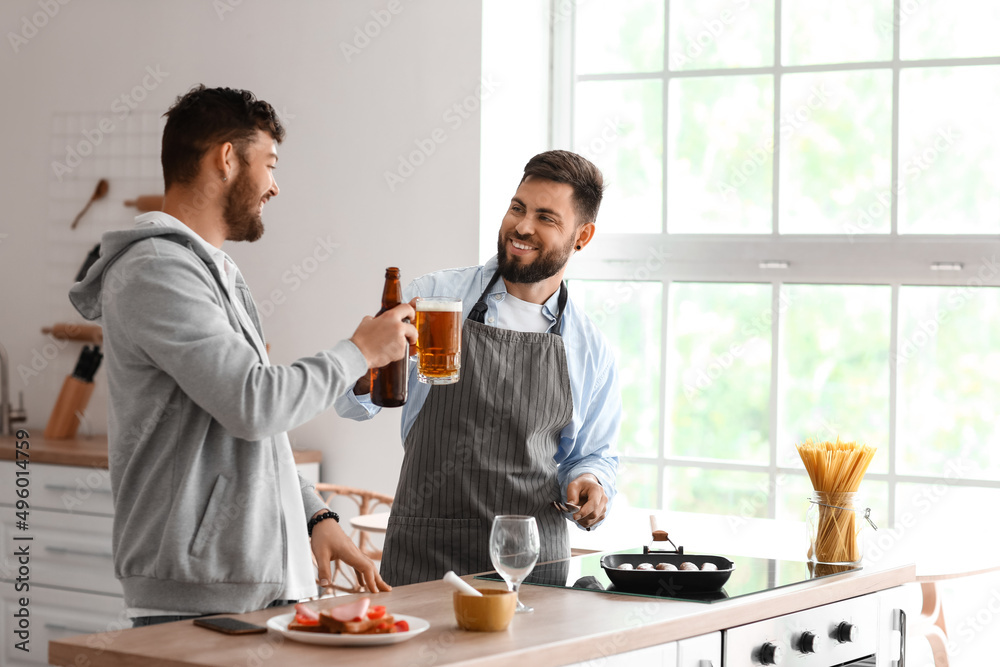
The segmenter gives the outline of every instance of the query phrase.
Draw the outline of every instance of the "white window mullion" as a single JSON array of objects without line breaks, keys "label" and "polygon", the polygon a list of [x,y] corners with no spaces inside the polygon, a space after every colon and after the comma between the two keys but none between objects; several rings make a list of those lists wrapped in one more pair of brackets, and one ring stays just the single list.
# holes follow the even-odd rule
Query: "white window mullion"
[{"label": "white window mullion", "polygon": [[575,41],[575,2],[570,8],[568,16],[560,12],[564,5],[557,0],[552,0],[550,8],[551,24],[551,52],[550,63],[551,71],[549,148],[562,147],[569,149],[573,144],[574,110],[573,98],[575,81],[574,45]]},{"label": "white window mullion", "polygon": [[[900,283],[893,283],[891,297],[889,361],[889,405],[887,507],[888,516],[883,519],[889,527],[895,526],[896,491],[897,487],[896,474],[896,439],[898,406],[897,393],[898,366],[899,302]],[[892,191],[890,213],[891,229],[890,234],[897,238],[899,226],[899,163],[900,73],[900,34],[901,0],[893,0],[893,66],[891,164],[891,174]]]},{"label": "white window mullion", "polygon": [[781,58],[781,45],[780,41],[781,31],[781,0],[775,0],[775,31],[774,62],[775,68],[772,73],[773,81],[773,117],[772,186],[772,238],[779,239],[779,173],[781,130],[781,93],[782,77],[780,72]]},{"label": "white window mullion", "polygon": [[[783,284],[775,280],[772,284],[771,317],[771,379],[769,413],[769,471],[768,518],[776,518],[777,504],[778,439],[780,418],[779,406],[780,334],[781,327],[780,310],[780,300]],[[781,107],[782,76],[781,69],[782,0],[775,0],[774,10],[773,95],[773,121],[772,184],[772,220],[771,239],[776,241],[780,239],[780,195]]]},{"label": "white window mullion", "polygon": [[[660,432],[657,471],[658,508],[666,510],[666,460],[670,435],[669,426],[673,408],[673,402],[669,392],[669,328],[671,324],[669,315],[672,281],[668,278],[662,282],[661,307],[661,376],[660,387],[661,395]],[[667,173],[668,114],[670,34],[670,0],[664,0],[664,42],[661,86],[662,122],[661,134],[663,163],[662,168],[662,230],[664,234],[668,231],[670,222],[667,213],[668,180]]]},{"label": "white window mullion", "polygon": [[671,222],[668,215],[668,198],[669,194],[668,181],[669,162],[667,153],[669,138],[668,124],[669,96],[669,84],[671,73],[669,64],[670,42],[669,20],[670,12],[670,0],[666,0],[664,10],[664,35],[663,68],[661,79],[661,94],[662,116],[661,138],[662,144],[661,148],[662,162],[662,201],[661,205],[662,217],[662,233],[669,233]]},{"label": "white window mullion", "polygon": [[[668,78],[692,78],[746,76],[780,73],[784,74],[865,71],[894,68],[909,69],[967,66],[986,66],[1000,64],[1000,57],[945,58],[899,61],[895,63],[891,60],[860,62],[830,63],[830,64],[766,66],[752,67],[673,70],[667,73]],[[664,75],[659,72],[625,72],[619,73],[585,74],[578,77],[579,81],[617,81],[657,79]]]},{"label": "white window mullion", "polygon": [[771,492],[768,499],[768,518],[776,518],[778,459],[778,441],[780,417],[779,404],[780,346],[781,314],[780,310],[782,283],[776,280],[772,285],[771,314],[771,346],[772,350],[771,367],[769,449],[769,465],[768,470]]},{"label": "white window mullion", "polygon": [[890,181],[892,189],[890,211],[890,234],[894,236],[898,235],[898,216],[899,208],[898,203],[899,181],[899,122],[900,110],[899,106],[900,96],[900,20],[900,0],[894,0],[893,17],[893,54],[892,58],[893,68],[891,111],[891,176]]},{"label": "white window mullion", "polygon": [[658,508],[664,509],[664,500],[666,496],[665,473],[665,461],[667,457],[669,437],[669,425],[672,412],[672,400],[669,391],[669,333],[668,328],[670,324],[669,317],[671,281],[667,280],[663,282],[661,298],[661,339],[660,343],[661,357],[660,370],[661,374],[660,381],[660,408],[659,421],[660,435],[658,444],[657,465],[658,475],[657,480]]},{"label": "white window mullion", "polygon": [[[912,285],[1000,286],[1000,237],[993,235],[885,235],[775,235],[606,234],[588,248],[587,256],[574,260],[575,271],[584,265],[594,274],[634,271],[636,267],[650,264],[651,253],[656,252],[652,279],[697,280],[745,282],[772,282],[778,269],[783,282],[889,284],[895,282]],[[943,271],[931,269],[936,262],[960,263],[963,270]],[[778,260],[789,263],[786,269],[761,268],[760,262]]]},{"label": "white window mullion", "polygon": [[897,474],[896,470],[897,448],[898,372],[899,304],[900,284],[896,283],[892,285],[891,300],[891,305],[889,357],[889,395],[888,465],[888,512],[889,516],[883,519],[887,525],[894,526],[895,520]]}]

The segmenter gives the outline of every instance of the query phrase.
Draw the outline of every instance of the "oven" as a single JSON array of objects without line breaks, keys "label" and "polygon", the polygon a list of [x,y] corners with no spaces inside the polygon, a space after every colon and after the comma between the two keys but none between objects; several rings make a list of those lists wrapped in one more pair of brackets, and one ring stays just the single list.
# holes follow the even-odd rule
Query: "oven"
[{"label": "oven", "polygon": [[728,629],[723,631],[723,667],[752,667],[774,665],[789,665],[797,667],[905,667],[906,616],[899,593],[894,588]]}]

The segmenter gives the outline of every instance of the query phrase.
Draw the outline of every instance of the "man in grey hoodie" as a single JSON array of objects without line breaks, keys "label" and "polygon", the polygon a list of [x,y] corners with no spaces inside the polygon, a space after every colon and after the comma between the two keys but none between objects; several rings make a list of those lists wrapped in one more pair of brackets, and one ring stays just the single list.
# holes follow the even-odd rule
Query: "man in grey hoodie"
[{"label": "man in grey hoodie", "polygon": [[255,241],[263,235],[262,208],[279,190],[272,174],[284,131],[273,108],[247,91],[196,87],[179,99],[166,115],[161,157],[165,182],[164,210],[139,216],[133,229],[104,234],[99,259],[70,293],[71,302],[84,317],[102,323],[109,385],[109,464],[115,507],[113,542],[115,572],[123,587],[127,611],[136,626],[213,613],[250,611],[311,596],[317,592],[309,551],[316,557],[320,585],[329,586],[331,559],[350,564],[369,591],[389,590],[372,563],[351,541],[310,484],[298,477],[286,432],[326,410],[369,369],[403,357],[416,336],[408,303],[362,322],[350,339],[286,366],[270,366],[257,308],[238,268],[221,248],[224,241]]}]

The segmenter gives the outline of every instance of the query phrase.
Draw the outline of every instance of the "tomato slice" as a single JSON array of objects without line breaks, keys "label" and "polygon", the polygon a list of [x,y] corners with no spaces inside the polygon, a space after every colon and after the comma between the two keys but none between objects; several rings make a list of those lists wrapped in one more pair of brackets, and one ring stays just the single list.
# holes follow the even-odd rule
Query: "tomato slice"
[{"label": "tomato slice", "polygon": [[378,619],[384,617],[386,613],[386,607],[382,605],[375,605],[370,607],[367,612],[367,617],[372,620]]},{"label": "tomato slice", "polygon": [[311,626],[317,626],[321,623],[318,618],[312,618],[305,616],[300,613],[296,613],[295,618],[295,622],[302,625]]},{"label": "tomato slice", "polygon": [[408,632],[410,628],[408,623],[405,619],[395,622],[394,627],[396,627],[399,632]]}]

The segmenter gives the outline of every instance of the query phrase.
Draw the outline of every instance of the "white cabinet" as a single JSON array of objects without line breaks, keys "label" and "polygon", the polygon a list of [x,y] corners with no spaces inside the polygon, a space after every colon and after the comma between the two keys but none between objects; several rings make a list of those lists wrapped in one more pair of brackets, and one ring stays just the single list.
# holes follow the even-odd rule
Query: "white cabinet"
[{"label": "white cabinet", "polygon": [[677,667],[677,642],[671,642],[664,644],[630,651],[622,653],[603,656],[586,662],[574,663],[568,667]]},{"label": "white cabinet", "polygon": [[[13,492],[0,494],[0,542],[3,546],[0,566],[3,594],[3,633],[0,664],[13,666],[47,664],[48,640],[84,633],[103,632],[121,625],[131,627],[125,615],[121,587],[114,575],[111,544],[113,508],[108,471],[100,468],[31,463],[30,468],[28,530],[17,530]],[[27,597],[30,617],[30,653],[16,650],[17,637],[13,634],[18,620],[12,615],[18,610],[20,597]],[[14,552],[21,545],[29,548],[29,591],[17,593],[13,583],[20,567]],[[3,460],[0,464],[0,479],[14,479],[16,463]],[[31,540],[14,540],[31,535]]]},{"label": "white cabinet", "polygon": [[677,641],[677,667],[722,667],[722,633],[719,631]]},{"label": "white cabinet", "polygon": [[[131,623],[125,614],[122,597],[118,596],[87,594],[32,585],[29,592],[15,592],[12,585],[4,584],[0,598],[0,612],[2,631],[0,638],[0,664],[10,667],[24,667],[48,664],[48,641],[76,635],[103,632],[114,632],[131,627]],[[17,645],[20,641],[16,634],[19,619],[14,616],[21,608],[19,597],[28,597],[28,626],[29,638],[26,651],[18,650]]]},{"label": "white cabinet", "polygon": [[[93,467],[71,466],[32,463],[29,468],[30,472],[30,503],[32,510],[45,509],[74,514],[92,514],[113,517],[113,506],[110,477],[107,469]],[[13,476],[14,462],[2,462],[4,468],[1,474]],[[0,497],[0,505],[11,502],[12,498]],[[7,473],[8,465],[11,471]]]},{"label": "white cabinet", "polygon": [[722,667],[722,636],[720,631],[650,647],[602,657],[588,662],[577,663],[569,667],[629,667],[641,666],[646,667]]},{"label": "white cabinet", "polygon": [[[0,539],[4,549],[0,563],[0,571],[4,579],[11,580],[18,567],[14,551],[19,545],[29,549],[30,586],[39,585],[121,596],[121,587],[114,576],[111,544],[112,538],[112,518],[108,516],[72,515],[67,513],[33,509],[29,511],[29,531],[16,531],[13,511],[5,511],[0,518]],[[15,541],[14,536],[30,535],[33,539],[29,541]]]}]

